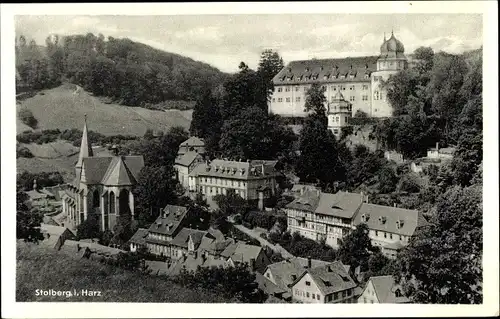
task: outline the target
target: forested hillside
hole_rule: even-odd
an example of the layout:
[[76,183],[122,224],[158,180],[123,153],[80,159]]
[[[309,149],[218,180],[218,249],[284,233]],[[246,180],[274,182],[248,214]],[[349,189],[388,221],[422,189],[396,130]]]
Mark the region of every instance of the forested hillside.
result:
[[28,44],[23,36],[18,37],[16,45],[16,64],[17,68],[16,83],[17,94],[23,91],[52,88],[66,81],[80,86],[97,96],[108,97],[107,101],[124,105],[149,107],[154,104],[172,100],[192,101],[198,99],[204,89],[219,87],[228,76],[207,64],[179,55],[158,50],[146,45],[126,39],[105,38],[101,33],[97,36],[90,33],[86,35],[59,36],[48,36],[44,47],[32,41]]

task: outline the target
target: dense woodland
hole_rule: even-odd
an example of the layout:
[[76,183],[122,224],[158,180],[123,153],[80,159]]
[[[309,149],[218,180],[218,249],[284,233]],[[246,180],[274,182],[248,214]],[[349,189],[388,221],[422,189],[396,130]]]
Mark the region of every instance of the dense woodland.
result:
[[[363,146],[348,147],[345,137],[337,140],[327,128],[323,93],[319,85],[313,85],[307,94],[306,108],[312,112],[303,120],[303,128],[299,136],[295,135],[280,116],[268,114],[266,103],[273,89],[271,79],[284,65],[277,52],[264,50],[257,70],[252,70],[242,61],[239,72],[227,78],[220,87],[201,90],[196,102],[189,134],[205,138],[209,158],[219,157],[236,160],[257,159],[278,159],[286,173],[295,174],[303,182],[319,185],[325,192],[365,190],[370,196],[370,202],[421,210],[430,222],[430,226],[419,232],[401,252],[395,261],[388,261],[370,242],[362,226],[344,239],[339,250],[335,251],[321,243],[315,243],[286,232],[268,237],[299,256],[311,255],[328,260],[338,259],[369,274],[393,274],[404,286],[405,292],[413,301],[421,303],[482,303],[482,297],[482,89],[482,51],[459,55],[435,53],[429,48],[418,48],[414,54],[420,61],[415,69],[401,71],[387,81],[388,97],[394,108],[394,117],[376,123],[371,137],[377,139],[384,149],[397,149],[407,158],[415,158],[424,154],[427,148],[436,144],[457,146],[452,162],[429,167],[422,175],[411,173],[407,164],[398,165],[385,159],[382,150],[372,152]],[[143,154],[146,162],[134,191],[137,204],[136,210],[140,225],[148,225],[157,215],[157,210],[169,203],[180,203],[199,208],[207,204],[202,201],[191,201],[181,196],[182,191],[174,179],[173,165],[179,144],[188,137],[188,133],[177,127],[160,136],[155,136],[149,132],[142,138],[124,142],[119,145],[121,154]],[[267,221],[258,216],[249,214],[248,207],[238,204],[238,198],[219,198],[222,209],[210,215],[202,209],[198,211],[200,217],[212,226],[224,229],[227,225],[226,216],[235,213],[241,214],[245,223],[269,226]],[[26,207],[18,208],[18,218],[24,223],[31,222],[25,218]],[[27,234],[26,226],[21,234]],[[200,224],[195,227],[208,227]]]
[[16,85],[18,93],[28,90],[39,90],[55,87],[66,81],[76,84],[97,96],[107,97],[108,101],[130,106],[139,106],[150,107],[154,104],[169,100],[195,100],[200,97],[205,88],[219,87],[227,75],[209,65],[176,54],[168,53],[128,39],[105,38],[101,33],[97,36],[90,33],[86,35],[59,36],[48,36],[44,46],[39,46],[32,40],[28,45],[24,36],[18,37],[16,45],[16,63],[18,74]]

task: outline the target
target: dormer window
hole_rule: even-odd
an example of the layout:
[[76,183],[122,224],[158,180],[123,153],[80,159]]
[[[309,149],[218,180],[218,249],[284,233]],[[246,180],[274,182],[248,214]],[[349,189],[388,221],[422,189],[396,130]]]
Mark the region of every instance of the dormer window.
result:
[[369,75],[367,72],[364,77],[366,79],[370,78],[369,77]]
[[362,222],[367,222],[369,220],[370,216],[370,214],[362,214],[361,218],[362,220]]
[[400,289],[396,289],[395,292],[395,296],[398,297],[402,297],[402,294]]
[[403,227],[404,223],[404,221],[402,220],[398,220],[396,223],[397,228],[399,229]]
[[379,221],[381,224],[385,224],[386,220],[386,217],[384,216],[380,216],[379,219]]
[[305,72],[309,72],[309,68],[307,66],[305,69]]
[[344,79],[345,78],[345,74],[343,74],[339,76],[341,77],[339,78]]

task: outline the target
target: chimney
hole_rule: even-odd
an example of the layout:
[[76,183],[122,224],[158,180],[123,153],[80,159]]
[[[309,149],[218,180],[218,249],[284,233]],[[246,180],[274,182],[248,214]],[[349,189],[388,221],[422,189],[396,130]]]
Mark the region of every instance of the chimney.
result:
[[365,197],[365,203],[369,203],[369,196],[368,193]]
[[80,251],[80,247],[81,248],[79,243],[78,245],[77,243],[77,251]]
[[37,181],[38,180],[34,179],[33,184],[33,190],[35,190],[36,192],[37,188]]
[[439,151],[439,142],[436,142],[436,151]]
[[307,259],[307,268],[310,269],[312,268],[312,260],[310,256],[308,256]]
[[184,263],[186,261],[187,257],[186,253],[185,255],[184,253],[182,258],[183,260]]
[[204,263],[207,259],[207,258],[205,254],[203,254],[201,255],[203,262]]
[[397,207],[397,203],[394,203],[393,206],[394,207],[396,208]]
[[304,194],[305,186],[301,188],[300,191],[300,195],[303,195]]
[[365,195],[364,191],[361,191],[360,194],[361,197],[363,202],[365,201]]
[[194,251],[194,259],[197,259],[198,255],[198,252],[196,251]]
[[254,271],[256,270],[256,263],[255,258],[251,258],[250,261],[251,270]]

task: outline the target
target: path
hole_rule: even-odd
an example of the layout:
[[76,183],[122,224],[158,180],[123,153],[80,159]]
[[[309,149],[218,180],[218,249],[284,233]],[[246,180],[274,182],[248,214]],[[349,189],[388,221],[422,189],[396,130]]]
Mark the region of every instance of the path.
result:
[[295,257],[291,254],[281,246],[279,244],[275,245],[271,243],[265,239],[259,236],[264,231],[258,230],[250,229],[242,225],[239,225],[233,224],[233,226],[246,234],[251,237],[259,241],[262,246],[268,246],[276,252],[281,253],[282,257],[286,259],[287,258],[293,258]]

